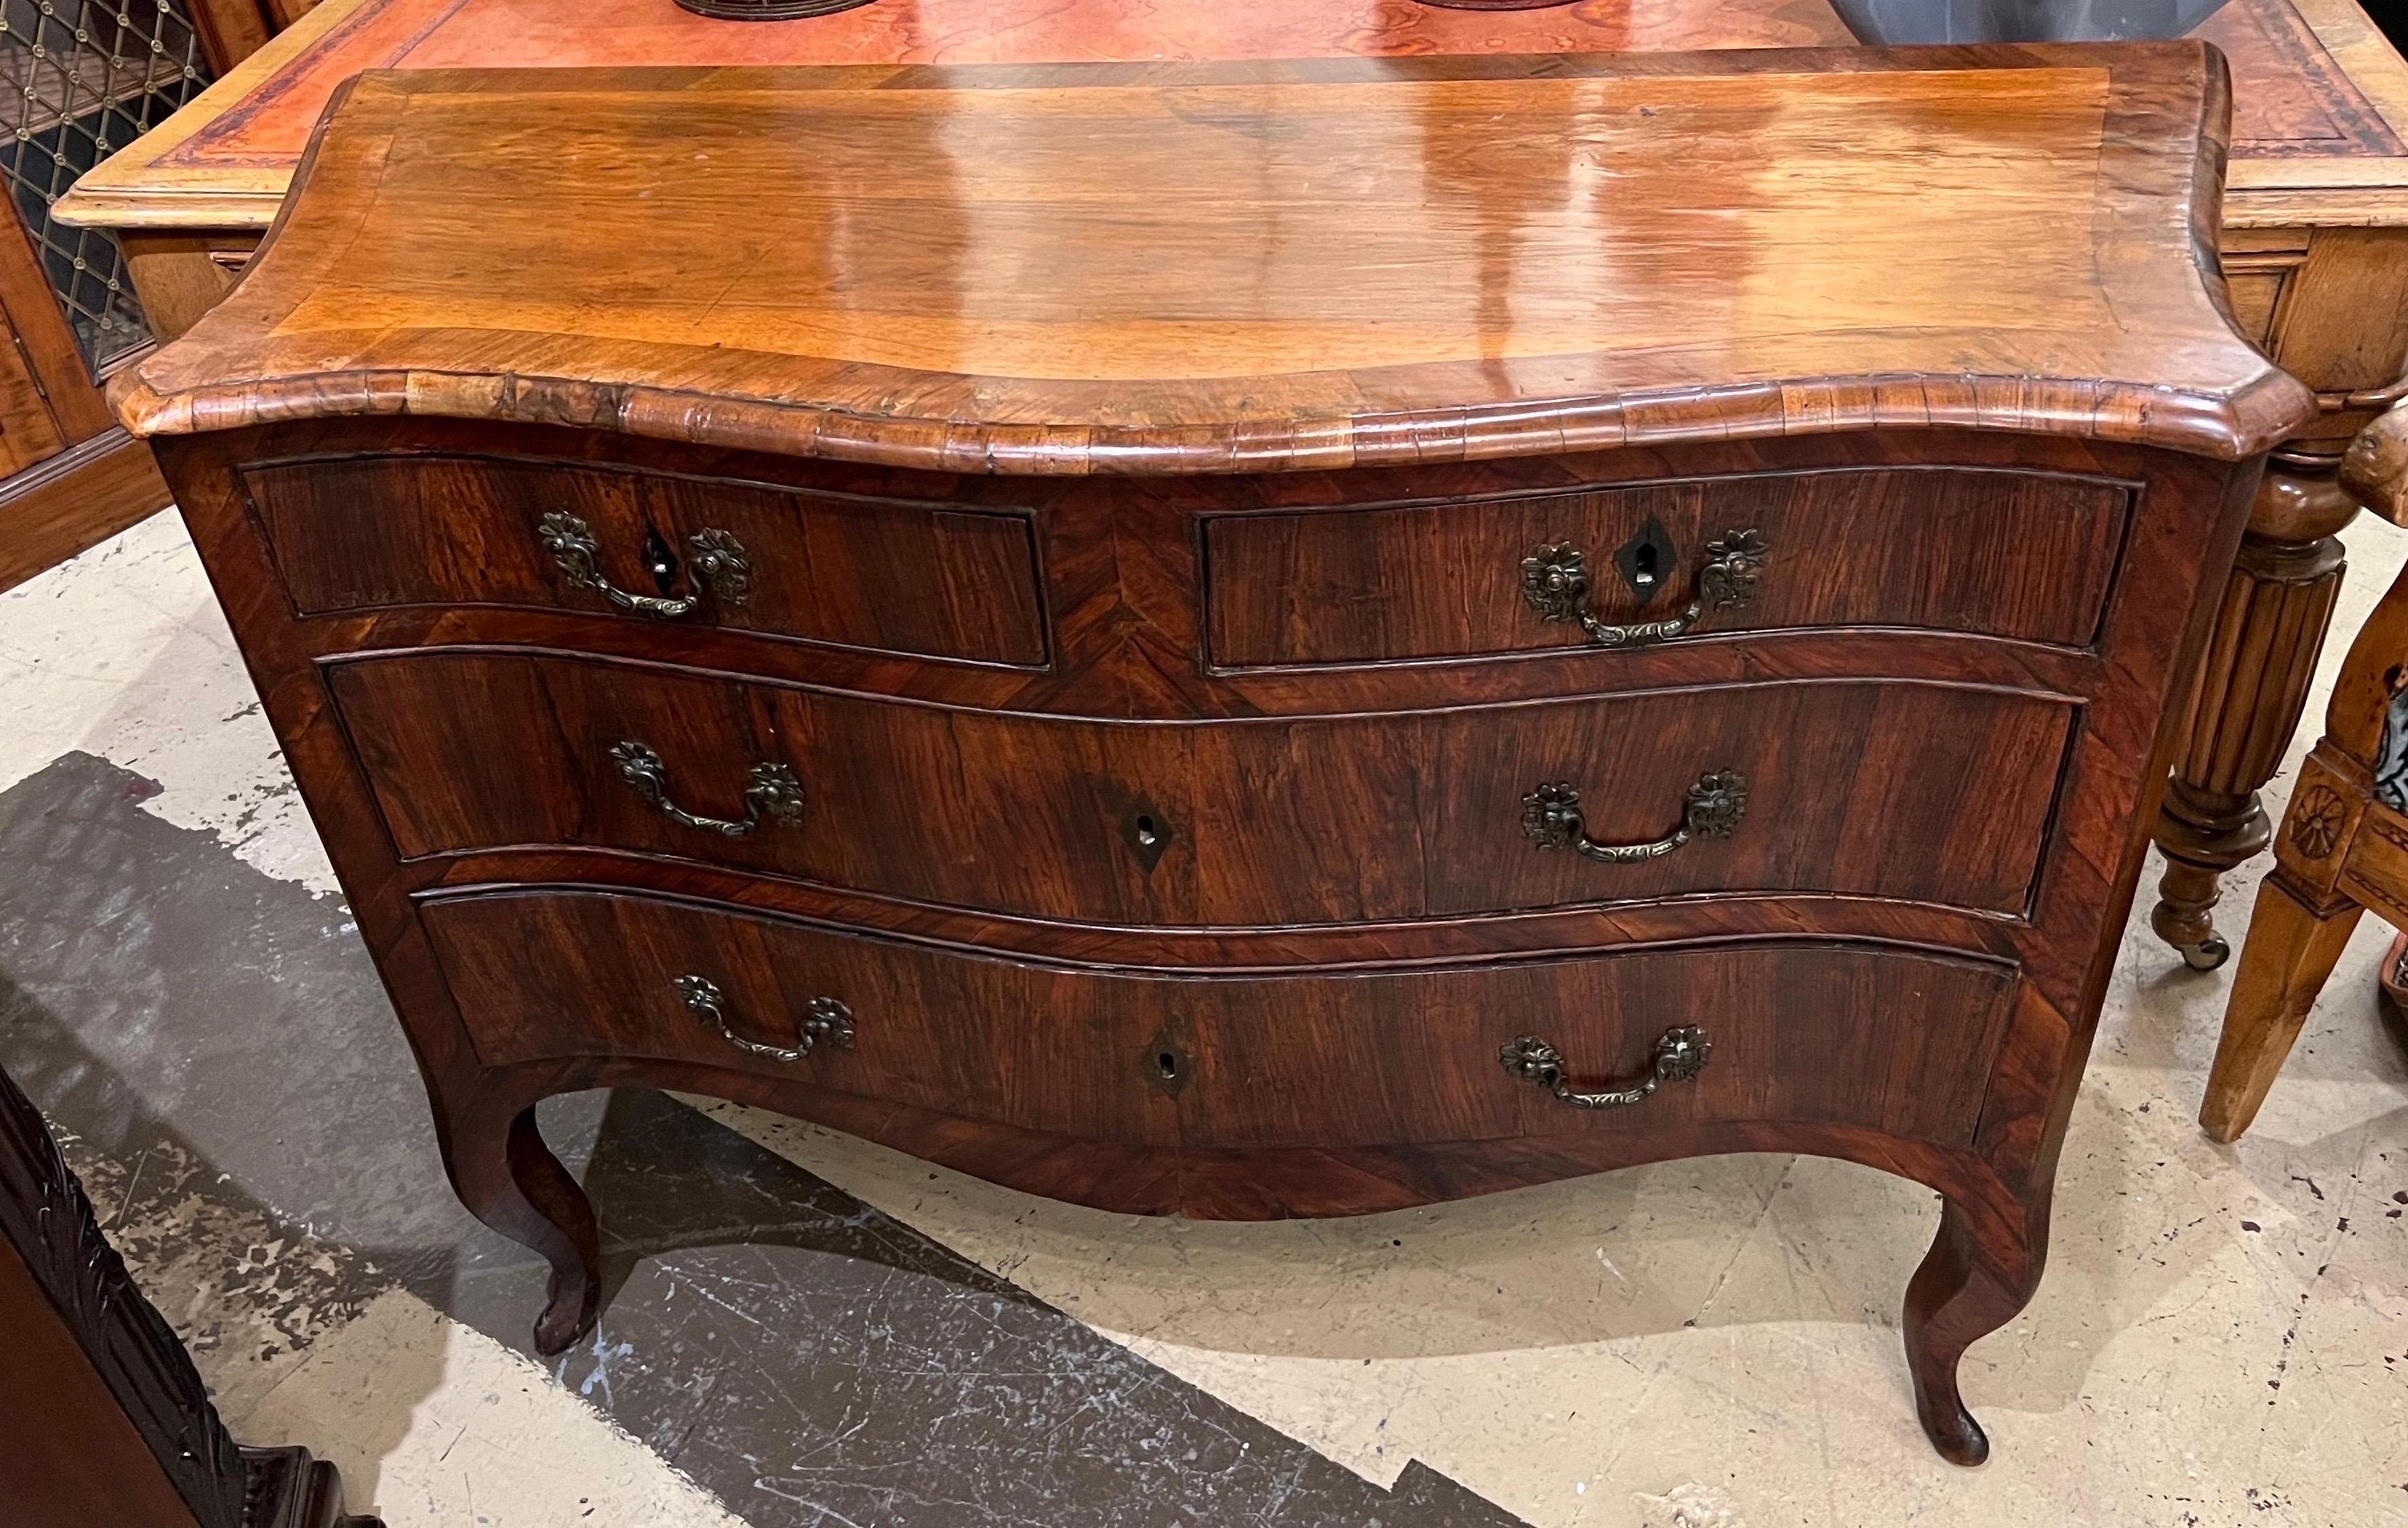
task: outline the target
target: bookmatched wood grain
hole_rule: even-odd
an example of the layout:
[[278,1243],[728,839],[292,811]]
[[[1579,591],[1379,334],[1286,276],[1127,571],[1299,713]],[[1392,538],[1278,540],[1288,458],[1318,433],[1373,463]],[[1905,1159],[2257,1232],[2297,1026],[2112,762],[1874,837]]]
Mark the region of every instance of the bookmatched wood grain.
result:
[[[220,296],[280,209],[313,123],[334,90],[364,69],[758,64],[1026,65],[1069,58],[1118,61],[1374,56],[1408,71],[1421,56],[1818,47],[1851,42],[1835,14],[1813,0],[1691,0],[1639,7],[1471,13],[1386,0],[1289,0],[1278,6],[1166,6],[1135,12],[1120,0],[912,0],[786,27],[732,27],[694,16],[663,0],[587,0],[572,23],[523,0],[337,0],[83,179],[58,206],[63,221],[115,229],[146,309],[164,336],[180,335]],[[2328,411],[2265,476],[2243,579],[2282,588],[2299,583],[2299,569],[2339,561],[2335,532],[2354,510],[2331,478],[2347,437],[2377,409],[2351,397],[2386,389],[2408,361],[2408,302],[2399,273],[2408,269],[2408,65],[2356,0],[2232,0],[2196,30],[2230,62],[2234,108],[2217,243],[2243,330],[2286,369],[2316,389]],[[2224,763],[2221,738],[2287,738],[2296,731],[2317,641],[2286,643],[2286,599],[2238,600],[2219,646],[2264,656],[2203,689],[2195,711],[2206,746],[2178,768],[2157,837],[2169,860],[2156,926],[2195,963],[2212,964],[2223,947],[2211,922],[2217,876],[2262,849],[2272,828],[2255,796],[2279,760],[2279,750],[2244,744],[2241,769]],[[2300,499],[2327,499],[2325,514],[2302,520]],[[1541,215],[1563,197],[1550,185],[1539,187]]]

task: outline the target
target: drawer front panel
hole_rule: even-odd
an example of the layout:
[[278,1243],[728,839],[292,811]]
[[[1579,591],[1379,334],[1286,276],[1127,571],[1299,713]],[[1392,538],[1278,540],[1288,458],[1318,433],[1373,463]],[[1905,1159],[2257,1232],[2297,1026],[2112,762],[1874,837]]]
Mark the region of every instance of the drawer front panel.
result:
[[[1971,961],[1840,947],[1740,946],[1629,954],[1463,972],[1297,981],[1207,1005],[1185,1037],[1194,1081],[1179,1097],[1182,1139],[1195,1146],[1375,1146],[1749,1120],[1865,1127],[1948,1146],[1970,1145],[1987,1075],[2002,1041],[2014,977],[2003,968]],[[1711,1047],[1701,1072],[1626,1107],[1576,1109],[1501,1064],[1500,1048],[1526,1035],[1556,1048],[1577,1089],[1622,1088],[1648,1075],[1654,1049],[1669,1029],[1697,1026]]]
[[[897,704],[588,660],[501,654],[429,653],[338,664],[329,682],[404,857],[528,843],[618,847],[760,870],[932,903],[1078,921],[1243,926],[1404,919],[1719,891],[1842,891],[2017,914],[2026,907],[2074,707],[2031,697],[1903,682],[1770,684],[1426,714],[1172,725],[1076,722]],[[1661,858],[1612,864],[1532,838],[1528,798],[1547,785],[1570,787],[1588,838],[1623,843],[1660,840],[1683,825],[1692,786],[1722,771],[1741,776],[1745,812],[1726,836],[1700,834]],[[735,836],[677,820],[626,777],[629,744],[657,755],[661,798],[693,816],[760,825]],[[780,795],[799,796],[799,809],[778,815]]]
[[[1969,1145],[2014,982],[2005,968],[1967,959],[1839,946],[1764,945],[1639,952],[1454,972],[1226,978],[1122,974],[1042,968],[832,932],[715,908],[626,894],[550,890],[439,900],[422,913],[480,1056],[492,1065],[577,1056],[642,1057],[735,1067],[949,1114],[1084,1137],[1141,1141],[1150,1109],[1194,1146],[1405,1145],[1720,1121],[1789,1121],[1868,1128],[1945,1145]],[[1578,1087],[1642,1074],[1665,1030],[1699,1026],[1712,1048],[1702,1072],[1626,1109],[1575,1110],[1501,1065],[1499,1048],[1526,1033],[1558,1046]],[[820,1044],[802,1059],[777,1062],[734,1046],[680,996],[679,977],[708,980],[728,1026],[753,1043],[793,1048],[817,998],[841,1001],[853,1028],[850,1045]]]
[[[1040,666],[1048,659],[1031,525],[1022,513],[958,511],[942,505],[853,498],[758,484],[652,473],[452,456],[397,456],[251,468],[243,476],[296,607],[306,615],[407,605],[504,605],[661,619],[631,613],[565,567],[546,532],[550,515],[555,541],[581,526],[592,544],[592,573],[628,595],[682,598],[708,585],[690,610],[663,623],[690,622],[856,648],[1021,666]],[[732,547],[742,564],[740,598],[725,578],[695,573],[706,549]]]
[[[1885,627],[1959,631],[2079,647],[2093,641],[2129,506],[2127,485],[2054,475],[1992,470],[1849,469],[1694,481],[1490,502],[1222,516],[1207,521],[1204,538],[1210,662],[1229,668],[1352,663],[1502,654],[1578,646],[1588,641],[1575,622],[1546,620],[1523,595],[1524,558],[1564,542],[1583,554],[1592,613],[1607,624],[1656,621],[1680,614],[1696,593],[1710,544],[1739,531],[1759,532],[1766,548],[1746,606],[1704,613],[1698,632],[1829,627]],[[1629,574],[1655,580],[1642,604],[1616,557],[1627,546]],[[1633,544],[1652,522],[1664,535],[1646,547]]]
[[[537,892],[435,901],[421,915],[480,1057],[489,1065],[584,1056],[660,1059],[760,1072],[945,1113],[1090,1138],[1140,1141],[1148,1096],[1136,1069],[1147,1034],[1136,1016],[1025,969],[663,900],[609,893]],[[728,1030],[757,1044],[793,1050],[818,998],[844,1003],[853,1031],[849,1045],[824,1039],[796,1061],[775,1061],[734,1045],[681,995],[680,976],[710,982]]]

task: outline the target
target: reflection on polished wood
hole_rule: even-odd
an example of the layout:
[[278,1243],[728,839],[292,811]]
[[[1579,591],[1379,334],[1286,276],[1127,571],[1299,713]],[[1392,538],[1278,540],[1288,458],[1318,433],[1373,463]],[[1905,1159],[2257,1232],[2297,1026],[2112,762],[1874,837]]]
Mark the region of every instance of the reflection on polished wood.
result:
[[[882,0],[843,15],[779,24],[714,22],[657,0],[331,0],[189,107],[89,175],[61,206],[61,217],[118,228],[147,310],[165,335],[181,334],[223,292],[280,206],[311,126],[334,89],[362,69],[516,65],[1042,63],[1068,60],[1369,57],[1771,48],[1850,42],[1837,17],[1817,0],[1659,0],[1479,14],[1383,0],[1283,0],[1278,5],[1129,4],[1127,0]],[[2220,245],[2236,315],[2272,356],[2319,391],[2329,412],[2273,465],[2213,648],[2218,656],[2195,701],[2194,742],[2179,757],[2158,836],[2170,858],[2156,926],[2200,966],[2223,958],[2211,920],[2217,875],[2262,847],[2267,828],[2255,796],[2296,727],[2340,571],[2334,531],[2355,512],[2334,489],[2334,464],[2408,359],[2408,67],[2354,0],[2233,0],[2198,31],[2230,59],[2236,100]]]
[[552,1262],[544,1351],[590,1331],[601,1292],[595,1212],[537,1131],[534,1105],[574,1088],[667,1085],[768,1104],[1025,1189],[1120,1211],[1240,1218],[1369,1213],[1704,1151],[1824,1151],[1916,1178],[1947,1203],[1902,1314],[1919,1418],[1946,1458],[1978,1463],[1989,1445],[1956,1390],[1958,1358],[2029,1299],[2044,1256],[2051,1180],[2197,654],[2266,451],[2315,418],[2316,400],[2236,332],[2209,254],[2229,102],[2214,52],[2167,46],[774,70],[370,73],[338,105],[271,240],[230,296],[120,382],[118,404],[160,455],[424,1072],[452,1181],[475,1214]]
[[[571,8],[551,0],[329,0],[182,111],[82,179],[64,205],[67,216],[117,226],[260,230],[272,219],[314,122],[338,84],[364,69],[516,66],[900,65],[1434,56],[1559,52],[1640,52],[1850,45],[1851,34],[1819,0],[1646,0],[1515,12],[1453,11],[1390,0],[1283,0],[1279,5],[1131,4],[1126,0],[884,0],[844,14],[790,22],[737,24],[692,15],[671,0],[588,0]],[[2408,179],[2408,69],[2351,0],[2233,0],[2197,34],[2227,53],[2236,79],[2229,222],[2250,227],[2395,221]]]
[[[2117,70],[2097,50],[1985,75],[1869,52],[1612,56],[1523,61],[710,72],[366,75],[316,150],[309,186],[248,278],[177,346],[120,380],[120,411],[148,436],[339,414],[397,412],[602,425],[668,439],[936,469],[1147,473],[1346,467],[1879,425],[1985,426],[2161,445],[2234,459],[2260,454],[2296,425],[2301,389],[2242,343],[2194,263],[2192,238],[2213,215],[2214,166],[2157,127],[2182,112],[2200,49],[2177,44]],[[554,121],[540,156],[491,131],[496,108]],[[559,260],[562,227],[588,228],[585,260]],[[704,249],[719,281],[688,278]]]

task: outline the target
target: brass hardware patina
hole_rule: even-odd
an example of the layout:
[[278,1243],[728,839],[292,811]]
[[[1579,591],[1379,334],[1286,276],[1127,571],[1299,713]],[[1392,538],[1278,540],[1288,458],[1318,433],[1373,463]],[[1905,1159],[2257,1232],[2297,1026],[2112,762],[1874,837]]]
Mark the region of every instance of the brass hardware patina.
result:
[[725,1016],[724,993],[715,983],[698,973],[676,976],[671,984],[684,1005],[732,1045],[750,1054],[786,1064],[808,1057],[822,1044],[839,1049],[852,1048],[854,1036],[853,1017],[847,1004],[832,997],[814,997],[806,1003],[805,1016],[797,1024],[797,1045],[787,1049],[751,1040],[734,1032]]
[[1694,1080],[1705,1067],[1713,1047],[1701,1028],[1685,1026],[1668,1030],[1656,1042],[1648,1073],[1631,1085],[1597,1091],[1578,1091],[1569,1080],[1561,1053],[1553,1045],[1536,1037],[1523,1036],[1499,1047],[1499,1059],[1508,1071],[1549,1090],[1557,1101],[1575,1108],[1598,1109],[1637,1104],[1654,1094],[1663,1083]]
[[1524,598],[1544,620],[1578,622],[1594,645],[1611,648],[1643,646],[1684,635],[1697,626],[1707,611],[1742,609],[1752,600],[1769,544],[1756,529],[1727,531],[1725,539],[1709,543],[1691,602],[1680,614],[1656,621],[1618,625],[1603,622],[1590,611],[1592,582],[1584,553],[1568,541],[1543,545],[1522,562]]
[[1543,849],[1570,849],[1585,857],[1610,862],[1634,862],[1660,858],[1678,850],[1697,836],[1727,837],[1744,816],[1748,799],[1746,781],[1734,771],[1709,772],[1692,784],[1685,794],[1682,823],[1670,834],[1652,842],[1626,844],[1602,843],[1587,838],[1578,792],[1566,783],[1546,784],[1524,798],[1523,830]]
[[741,605],[749,596],[751,569],[743,548],[729,532],[708,527],[688,537],[689,576],[695,592],[681,597],[650,596],[628,592],[610,583],[599,570],[599,543],[585,520],[562,511],[544,513],[538,527],[538,537],[570,584],[600,592],[615,606],[654,618],[666,619],[684,617],[698,607],[705,590],[726,605]]
[[756,763],[749,771],[743,796],[745,811],[742,820],[721,819],[694,814],[677,805],[668,798],[665,766],[659,755],[642,742],[628,739],[614,745],[610,752],[622,777],[636,793],[679,825],[732,837],[746,836],[768,822],[791,827],[801,820],[804,803],[802,786],[791,769],[783,764]]

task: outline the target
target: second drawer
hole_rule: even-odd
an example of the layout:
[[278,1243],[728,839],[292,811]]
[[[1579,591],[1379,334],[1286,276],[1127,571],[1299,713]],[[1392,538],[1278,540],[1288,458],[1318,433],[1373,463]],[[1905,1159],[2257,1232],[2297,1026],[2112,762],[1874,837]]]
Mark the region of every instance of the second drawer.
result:
[[1426,713],[1187,723],[1114,723],[941,709],[588,659],[490,653],[423,653],[337,664],[329,682],[401,855],[411,858],[507,846],[576,845],[676,856],[941,905],[1079,922],[1253,927],[1428,918],[1711,892],[1823,892],[1899,899],[2014,915],[2026,908],[2075,707],[2043,698],[1930,684],[1878,681],[1784,682]]

